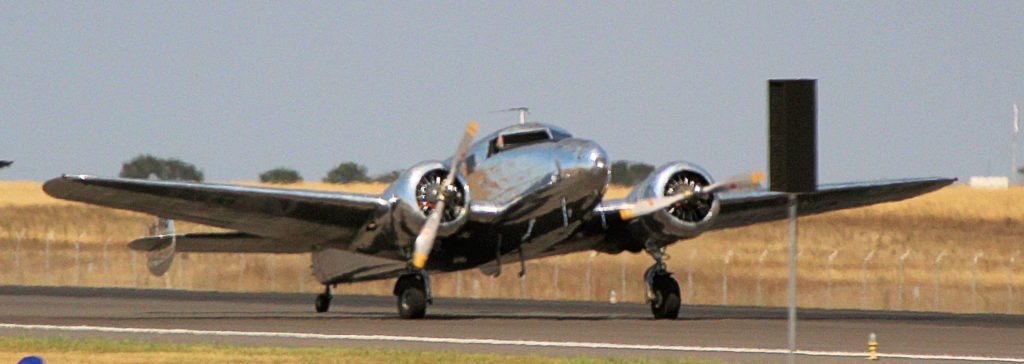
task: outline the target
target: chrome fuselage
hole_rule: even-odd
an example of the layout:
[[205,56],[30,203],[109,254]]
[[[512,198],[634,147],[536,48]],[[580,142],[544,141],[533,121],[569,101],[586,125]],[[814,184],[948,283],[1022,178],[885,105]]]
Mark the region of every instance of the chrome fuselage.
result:
[[[499,264],[501,255],[522,253],[525,259],[541,256],[572,234],[580,225],[582,220],[601,200],[608,185],[610,168],[606,152],[593,141],[575,138],[557,127],[542,124],[529,123],[510,126],[477,140],[467,153],[464,166],[459,171],[472,197],[470,204],[470,220],[457,232],[443,239],[432,253],[429,268],[440,270],[455,270],[468,268],[495,261]],[[513,139],[530,139],[530,133],[547,133],[549,139],[517,141]]]
[[[606,152],[596,142],[576,138],[554,126],[526,122],[507,127],[480,138],[469,148],[458,170],[457,181],[465,187],[466,203],[463,216],[455,222],[441,225],[437,239],[425,268],[432,271],[452,271],[479,267],[486,272],[498,270],[502,262],[531,259],[579,249],[558,245],[569,239],[601,201],[610,179],[610,166]],[[381,197],[389,201],[390,209],[379,213],[354,240],[342,242],[314,252],[314,273],[324,283],[338,283],[390,277],[406,268],[415,237],[426,216],[413,198],[415,187],[424,171],[437,168],[450,169],[450,158],[442,162],[422,162],[403,173]]]

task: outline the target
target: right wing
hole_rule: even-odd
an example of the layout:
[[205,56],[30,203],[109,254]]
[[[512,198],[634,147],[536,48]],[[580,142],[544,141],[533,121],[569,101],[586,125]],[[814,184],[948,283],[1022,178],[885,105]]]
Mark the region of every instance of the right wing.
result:
[[[389,202],[377,196],[358,194],[188,182],[177,182],[119,178],[108,178],[83,175],[65,175],[45,182],[42,189],[48,194],[57,198],[146,213],[165,218],[181,220],[234,230],[242,233],[200,234],[184,234],[183,248],[194,245],[195,251],[266,252],[294,252],[311,251],[316,244],[331,243],[346,246],[360,229],[377,214],[389,210]],[[139,246],[149,244],[142,238]]]
[[[798,194],[798,215],[803,216],[893,201],[897,201],[934,191],[953,183],[956,179],[942,178],[920,178],[879,181],[819,185],[816,191]],[[590,249],[615,253],[623,250],[641,251],[645,246],[644,236],[635,234],[629,227],[634,220],[624,220],[621,212],[633,209],[633,204],[623,199],[609,199],[601,202],[584,226],[582,232],[583,238],[576,245],[565,249],[575,251]],[[744,226],[788,218],[788,195],[783,193],[759,190],[744,192],[729,192],[716,194],[722,207],[707,230],[714,230]],[[688,238],[680,235],[678,239]]]
[[[819,185],[816,191],[798,194],[797,213],[803,216],[837,210],[871,205],[884,202],[897,201],[934,191],[953,183],[956,179],[942,178],[918,178],[914,179],[890,180],[874,182],[861,182]],[[713,230],[743,226],[764,222],[785,219],[788,215],[787,207],[788,201],[787,193],[757,191],[726,193],[719,194],[721,209],[711,229]]]

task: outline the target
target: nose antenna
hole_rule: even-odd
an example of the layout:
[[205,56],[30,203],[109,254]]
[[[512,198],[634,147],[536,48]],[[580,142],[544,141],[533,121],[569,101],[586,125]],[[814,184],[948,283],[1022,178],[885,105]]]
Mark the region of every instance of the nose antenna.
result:
[[519,116],[519,124],[526,124],[526,115],[529,111],[529,108],[525,107],[519,107],[517,108],[513,108],[500,110],[492,111],[492,113],[511,112],[518,112]]

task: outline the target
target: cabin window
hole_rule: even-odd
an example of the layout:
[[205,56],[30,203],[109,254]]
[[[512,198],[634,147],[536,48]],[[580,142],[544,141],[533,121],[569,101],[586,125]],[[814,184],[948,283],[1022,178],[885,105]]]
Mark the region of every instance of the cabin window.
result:
[[488,156],[494,155],[503,151],[526,145],[534,144],[553,140],[550,133],[547,129],[540,129],[513,133],[503,134],[490,141],[489,145]]

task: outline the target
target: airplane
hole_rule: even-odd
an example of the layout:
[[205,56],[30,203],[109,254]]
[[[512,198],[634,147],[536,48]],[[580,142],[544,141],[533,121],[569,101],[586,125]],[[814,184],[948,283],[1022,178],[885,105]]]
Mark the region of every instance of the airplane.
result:
[[[623,199],[604,199],[610,180],[609,156],[595,141],[579,138],[554,125],[526,121],[526,108],[519,108],[519,123],[499,129],[473,143],[478,126],[471,122],[451,159],[422,161],[405,170],[382,194],[374,195],[191,182],[98,177],[89,175],[64,175],[45,182],[42,189],[52,197],[156,215],[160,224],[155,234],[129,242],[129,248],[147,252],[149,271],[160,276],[169,268],[176,252],[312,253],[312,273],[326,288],[314,301],[315,312],[328,312],[336,284],[397,278],[393,291],[401,318],[423,318],[428,304],[432,304],[430,274],[478,268],[487,274],[499,275],[502,263],[519,261],[524,275],[527,260],[585,251],[613,254],[646,251],[655,261],[644,274],[646,297],[655,319],[677,319],[681,304],[679,286],[663,260],[667,245],[697,237],[706,231],[743,226],[787,218],[788,195],[760,189],[761,173],[716,181],[697,164],[678,160],[656,168]],[[947,178],[919,178],[822,185],[814,192],[798,195],[800,216],[910,198],[942,188],[955,180]],[[175,234],[172,226],[175,219],[224,228],[231,232]]]

